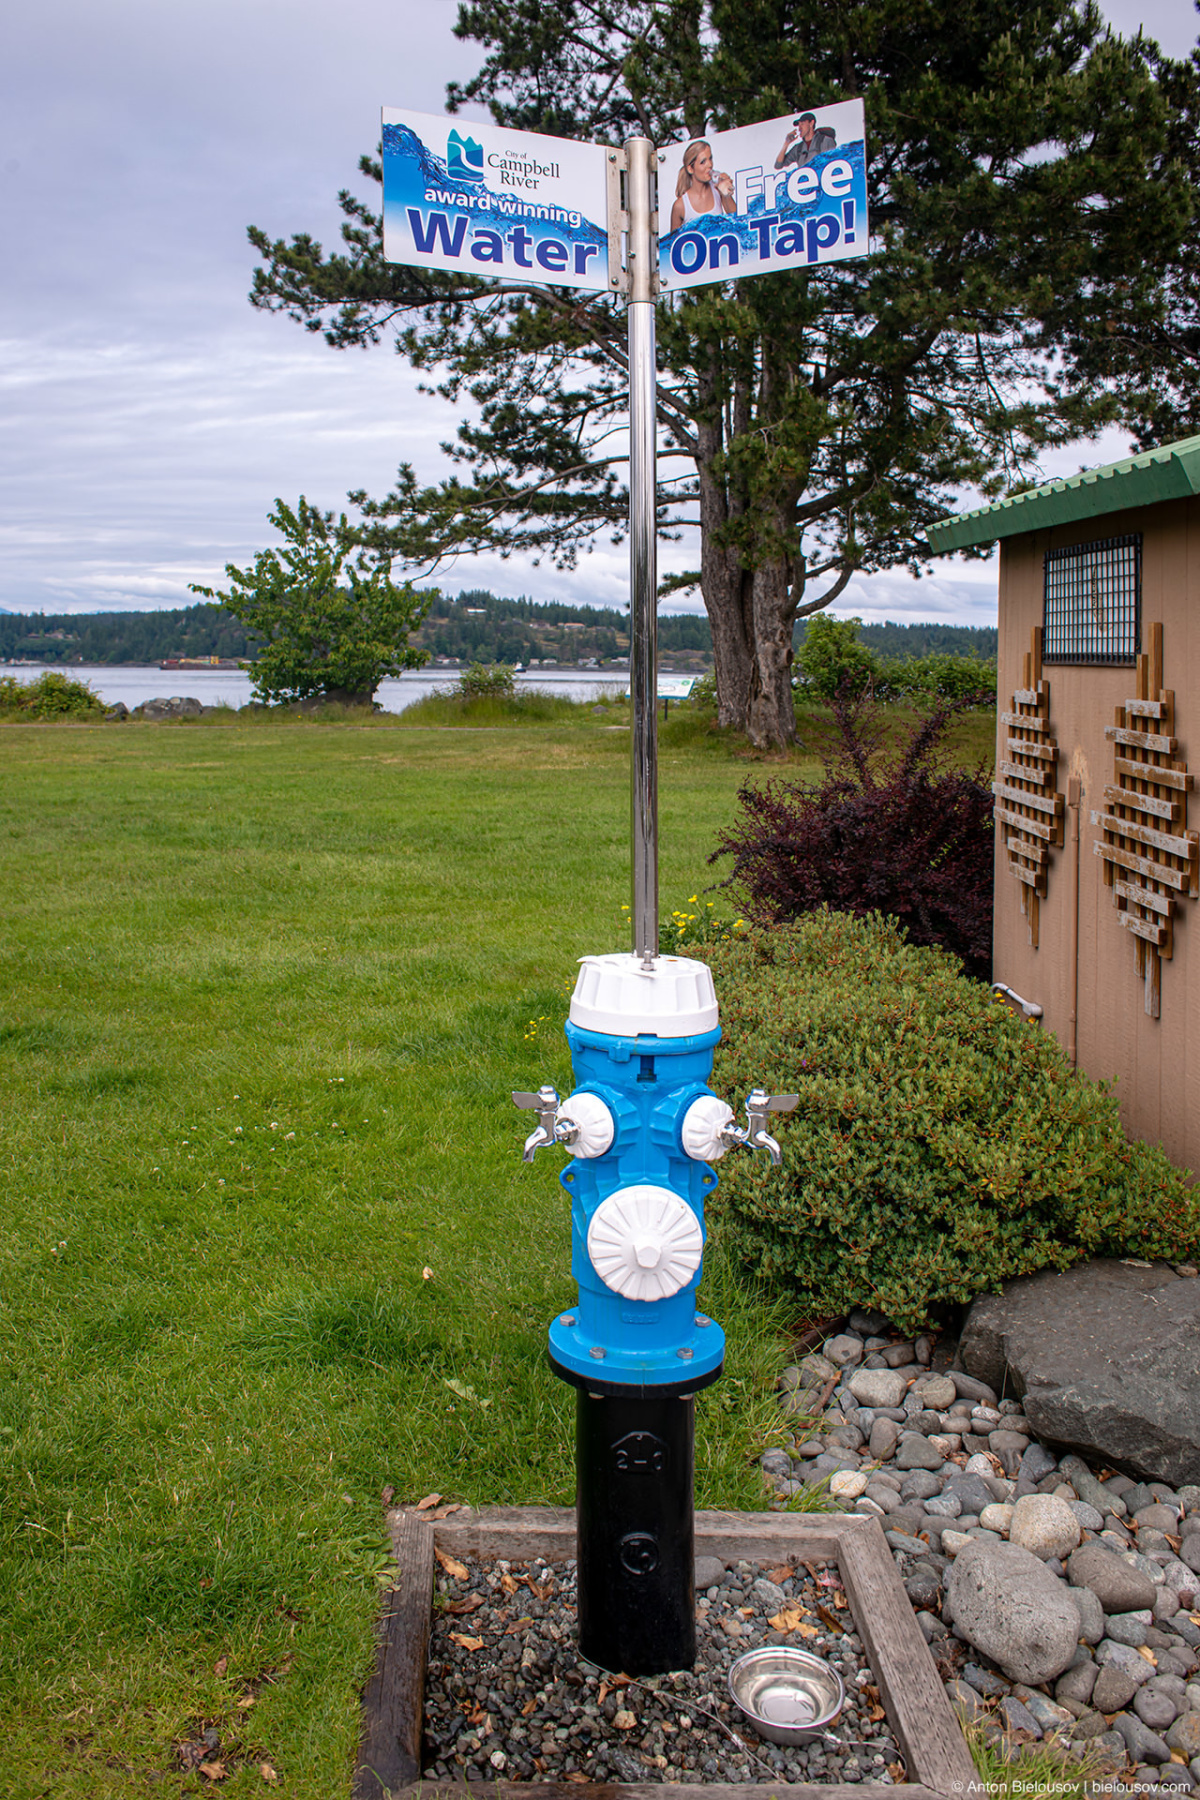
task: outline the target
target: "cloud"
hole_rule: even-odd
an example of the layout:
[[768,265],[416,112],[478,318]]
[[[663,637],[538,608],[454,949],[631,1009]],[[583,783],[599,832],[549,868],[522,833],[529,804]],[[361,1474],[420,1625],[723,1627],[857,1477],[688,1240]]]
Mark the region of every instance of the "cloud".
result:
[[[338,355],[288,321],[253,313],[246,302],[253,261],[244,230],[253,221],[277,237],[308,229],[330,244],[338,235],[337,189],[361,186],[356,159],[376,144],[381,104],[440,112],[446,80],[472,75],[482,52],[453,38],[451,1],[381,8],[377,0],[172,0],[130,0],[100,8],[91,0],[43,0],[8,17],[0,82],[0,217],[4,218],[5,280],[0,302],[0,474],[8,502],[0,532],[0,608],[62,610],[185,604],[188,580],[218,580],[225,561],[244,562],[269,539],[266,514],[276,494],[337,507],[350,487],[386,492],[402,459],[431,480],[458,422],[450,406],[418,392],[413,376],[387,348]],[[463,559],[443,584],[623,606],[628,595],[627,553],[603,540],[571,575],[518,557]],[[867,616],[980,618],[994,602],[994,578],[980,565],[945,565],[918,585],[898,571],[853,583],[837,609]],[[1104,11],[1126,32],[1144,24],[1178,55],[1190,45],[1196,24],[1177,0],[1110,0]],[[695,566],[695,544],[663,544],[663,572]],[[666,610],[699,611],[698,598],[679,597]]]

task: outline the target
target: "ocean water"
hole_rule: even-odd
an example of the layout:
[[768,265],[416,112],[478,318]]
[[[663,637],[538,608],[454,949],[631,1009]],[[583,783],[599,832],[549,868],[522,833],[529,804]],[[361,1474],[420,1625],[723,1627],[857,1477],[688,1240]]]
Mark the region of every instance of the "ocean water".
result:
[[[205,705],[228,705],[235,708],[248,704],[252,697],[249,675],[239,670],[161,670],[156,666],[32,664],[0,665],[0,674],[30,682],[50,667],[60,670],[71,678],[84,681],[110,706],[121,700],[130,709],[152,698],[193,697]],[[519,690],[537,690],[582,701],[605,691],[622,692],[628,688],[628,673],[620,668],[607,670],[553,669],[516,676],[516,684]],[[383,680],[375,696],[384,711],[397,714],[438,688],[453,688],[457,683],[457,669],[420,670]]]

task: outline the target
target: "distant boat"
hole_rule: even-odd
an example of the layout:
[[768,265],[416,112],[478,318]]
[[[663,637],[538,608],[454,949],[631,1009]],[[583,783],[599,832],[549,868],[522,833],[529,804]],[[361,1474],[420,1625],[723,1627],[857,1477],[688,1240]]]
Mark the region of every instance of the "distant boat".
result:
[[224,659],[214,656],[202,656],[198,657],[171,657],[161,660],[158,665],[161,670],[206,670],[210,669],[227,670],[241,670],[245,665],[242,661],[235,659]]

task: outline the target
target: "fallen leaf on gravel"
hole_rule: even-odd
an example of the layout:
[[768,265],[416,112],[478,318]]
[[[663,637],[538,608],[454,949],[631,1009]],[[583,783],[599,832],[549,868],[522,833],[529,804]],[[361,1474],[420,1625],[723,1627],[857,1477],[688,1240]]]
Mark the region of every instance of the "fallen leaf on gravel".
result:
[[833,1596],[835,1608],[839,1610],[847,1608],[848,1602],[844,1592],[838,1591]]
[[792,1564],[786,1563],[766,1571],[766,1579],[778,1584],[788,1579],[795,1573]]
[[826,1625],[840,1633],[843,1628],[836,1616],[825,1607],[818,1603],[816,1609],[818,1615]]
[[448,1604],[446,1611],[453,1616],[462,1616],[467,1615],[477,1610],[485,1604],[484,1597],[479,1594],[471,1594],[461,1599],[456,1600]]
[[885,1711],[881,1705],[874,1705],[870,1708],[868,1716],[871,1722],[880,1722],[884,1720],[886,1716]]
[[505,1635],[513,1635],[526,1629],[533,1622],[531,1616],[527,1615],[517,1620],[506,1628]]
[[228,1663],[228,1659],[227,1655],[222,1655],[217,1661],[213,1668],[213,1676],[219,1679],[225,1675]]
[[501,1585],[505,1593],[511,1595],[516,1592],[519,1584],[516,1578],[511,1575],[511,1573],[505,1572],[501,1577]]
[[277,1772],[269,1762],[264,1762],[260,1764],[260,1774],[264,1781],[272,1783],[278,1781],[278,1776]]
[[199,1772],[210,1780],[217,1781],[225,1779],[227,1772],[223,1763],[216,1761],[202,1762],[199,1766]]
[[536,1697],[531,1697],[530,1699],[522,1709],[522,1716],[527,1717],[537,1710],[537,1702]]
[[579,1783],[588,1783],[591,1778],[585,1771],[568,1771],[565,1776],[566,1782]]
[[1152,1666],[1157,1667],[1157,1659],[1153,1651],[1147,1646],[1143,1645],[1138,1647],[1138,1653],[1148,1661]]
[[887,1772],[895,1782],[903,1782],[906,1777],[906,1771],[904,1766],[900,1761],[887,1766]]
[[795,1630],[800,1624],[804,1614],[799,1607],[790,1607],[782,1610],[777,1614],[768,1618],[768,1624],[775,1630],[782,1633],[786,1633]]
[[440,1493],[435,1492],[427,1495],[417,1502],[415,1510],[419,1512],[425,1511],[441,1502],[442,1497]]
[[460,1581],[465,1581],[469,1579],[469,1571],[465,1565],[442,1550],[435,1546],[435,1557],[444,1571],[453,1578]]
[[459,1633],[449,1633],[452,1642],[469,1652],[474,1652],[482,1647],[484,1640]]

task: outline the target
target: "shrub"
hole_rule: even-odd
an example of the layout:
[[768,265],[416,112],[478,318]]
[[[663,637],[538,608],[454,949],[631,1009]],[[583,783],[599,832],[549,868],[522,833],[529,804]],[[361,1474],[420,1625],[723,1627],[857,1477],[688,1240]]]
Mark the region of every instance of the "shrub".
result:
[[503,697],[513,695],[515,691],[514,672],[512,667],[502,664],[486,665],[474,661],[460,673],[457,692],[463,696],[470,699]]
[[693,708],[707,717],[715,717],[717,712],[717,689],[715,672],[710,670],[698,677],[693,685],[687,701]]
[[951,956],[908,944],[894,922],[821,911],[794,926],[740,934],[705,951],[716,981],[723,1029],[713,1084],[736,1107],[755,1085],[801,1095],[796,1113],[778,1118],[783,1167],[740,1151],[723,1162],[714,1212],[729,1246],[754,1273],[816,1316],[841,1313],[857,1303],[878,1307],[906,1331],[922,1326],[934,1311],[1043,1268],[1062,1269],[1087,1256],[1189,1258],[1200,1244],[1200,1196],[1157,1148],[1126,1138],[1108,1090],[1073,1072],[1051,1035],[1019,1019],[982,985],[963,977]]
[[889,700],[921,700],[929,698],[953,701],[972,706],[995,706],[997,683],[997,662],[931,651],[924,656],[882,661],[872,690],[877,698]]
[[838,737],[823,753],[825,772],[819,784],[776,780],[761,787],[745,784],[738,794],[741,816],[720,838],[710,861],[732,855],[733,872],[722,885],[737,884],[747,897],[746,912],[759,925],[797,918],[823,905],[862,916],[877,912],[896,917],[916,944],[941,946],[957,954],[970,974],[990,977],[994,834],[992,793],[982,780],[942,762],[942,740],[963,703],[943,703],[911,729],[899,744],[889,741],[880,708],[866,699],[850,700],[844,690],[833,700]]
[[881,664],[875,653],[857,637],[861,618],[839,620],[819,612],[806,620],[805,635],[794,658],[805,688],[806,697],[832,703],[839,692],[855,696],[864,692],[880,674]]
[[102,701],[85,682],[72,679],[55,670],[47,670],[31,682],[23,682],[13,677],[0,677],[0,716],[25,720],[44,720],[64,718],[102,718],[105,708]]

